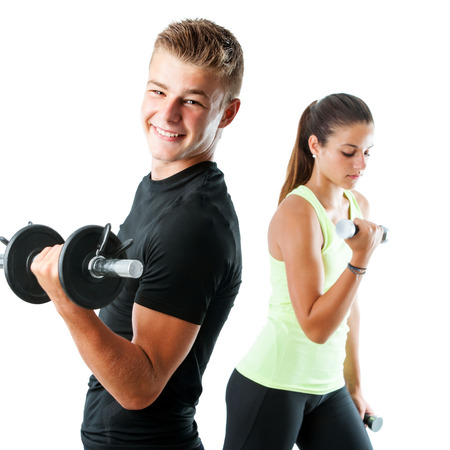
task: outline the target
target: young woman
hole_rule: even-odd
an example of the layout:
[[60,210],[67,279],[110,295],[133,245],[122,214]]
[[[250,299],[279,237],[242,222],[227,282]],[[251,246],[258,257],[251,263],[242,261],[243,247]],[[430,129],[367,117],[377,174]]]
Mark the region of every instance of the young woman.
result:
[[[366,167],[373,141],[373,118],[367,105],[357,97],[345,94],[333,94],[311,104],[304,112],[300,120],[297,137],[281,192],[279,206],[270,224],[268,237],[271,269],[272,292],[267,322],[250,350],[233,372],[227,388],[227,426],[224,450],[290,450],[296,445],[303,450],[368,450],[372,448],[362,420],[364,414],[373,412],[362,396],[358,358],[359,311],[356,296],[372,254],[382,238],[382,228],[366,220],[369,208],[367,200],[354,189]],[[360,230],[354,237],[345,241],[336,237],[335,226],[340,219],[352,219]]]

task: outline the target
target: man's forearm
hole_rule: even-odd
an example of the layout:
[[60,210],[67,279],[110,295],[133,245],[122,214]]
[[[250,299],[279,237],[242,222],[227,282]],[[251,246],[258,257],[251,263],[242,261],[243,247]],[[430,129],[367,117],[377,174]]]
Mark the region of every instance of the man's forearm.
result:
[[65,321],[81,356],[92,372],[107,391],[126,409],[141,409],[149,405],[156,399],[160,392],[155,379],[155,372],[150,360],[143,350],[137,345],[111,331],[98,317],[94,312],[67,303],[65,307],[59,307],[58,311]]

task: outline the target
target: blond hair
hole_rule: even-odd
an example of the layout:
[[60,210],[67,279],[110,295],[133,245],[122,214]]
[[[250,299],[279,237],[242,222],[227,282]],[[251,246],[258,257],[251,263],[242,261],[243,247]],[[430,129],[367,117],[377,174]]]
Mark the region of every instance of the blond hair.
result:
[[203,19],[187,19],[180,22],[173,22],[157,36],[154,48],[155,51],[161,49],[169,52],[183,61],[194,65],[202,69],[208,70],[221,78],[225,89],[225,101],[230,101],[239,95],[242,83],[244,68],[243,51],[238,41],[231,32],[209,20]]

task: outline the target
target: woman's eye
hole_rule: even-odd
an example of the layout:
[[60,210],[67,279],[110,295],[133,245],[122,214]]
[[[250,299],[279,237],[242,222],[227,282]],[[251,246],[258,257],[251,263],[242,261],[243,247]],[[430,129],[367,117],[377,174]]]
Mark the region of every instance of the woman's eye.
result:
[[[350,158],[356,155],[356,152],[351,153],[343,152],[342,153],[345,157]],[[365,152],[367,153],[364,153],[364,157],[367,158],[371,157],[369,152]]]

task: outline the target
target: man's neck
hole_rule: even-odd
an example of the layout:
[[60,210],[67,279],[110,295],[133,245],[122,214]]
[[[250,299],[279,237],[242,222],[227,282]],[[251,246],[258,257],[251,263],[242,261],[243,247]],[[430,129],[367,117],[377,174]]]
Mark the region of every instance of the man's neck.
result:
[[213,154],[209,158],[205,158],[205,155],[200,155],[190,159],[184,159],[176,161],[168,162],[162,162],[158,160],[153,160],[152,162],[151,179],[155,181],[163,180],[172,176],[188,168],[205,161],[213,161]]

